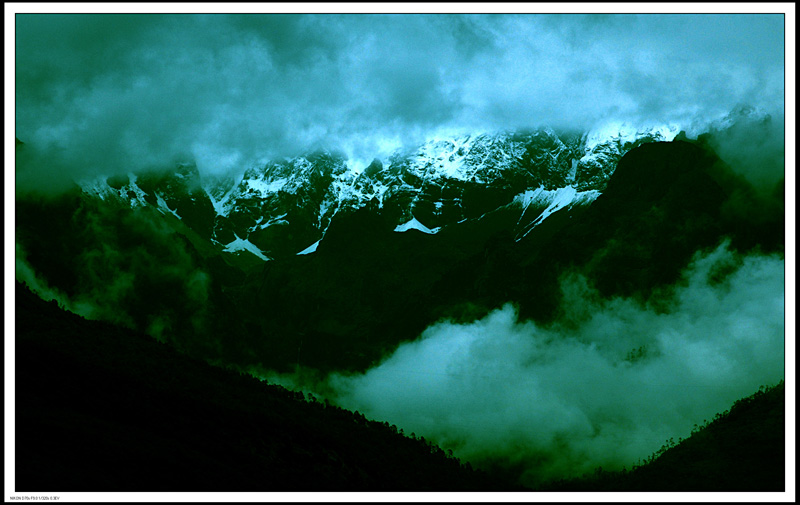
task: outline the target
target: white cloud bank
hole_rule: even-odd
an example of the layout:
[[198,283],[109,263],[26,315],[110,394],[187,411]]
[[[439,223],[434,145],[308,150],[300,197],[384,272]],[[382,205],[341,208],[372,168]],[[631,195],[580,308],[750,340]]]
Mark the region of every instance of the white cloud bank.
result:
[[[431,439],[473,464],[498,464],[523,470],[523,479],[530,484],[545,479],[579,474],[600,467],[619,470],[654,452],[670,437],[688,436],[695,422],[699,424],[765,384],[772,384],[784,377],[784,260],[777,256],[750,256],[738,259],[724,244],[708,255],[698,256],[670,297],[666,308],[644,307],[628,299],[601,301],[580,276],[564,281],[566,317],[549,328],[518,320],[514,308],[510,304],[471,324],[438,323],[428,328],[417,341],[403,344],[378,366],[361,375],[332,375],[327,383],[338,393],[337,403]],[[733,268],[732,273],[719,282],[720,273]]]

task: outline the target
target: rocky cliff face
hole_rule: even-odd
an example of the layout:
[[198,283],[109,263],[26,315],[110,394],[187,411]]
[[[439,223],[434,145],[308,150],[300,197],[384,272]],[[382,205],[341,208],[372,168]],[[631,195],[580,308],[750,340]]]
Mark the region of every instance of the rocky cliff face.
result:
[[323,151],[296,158],[272,161],[263,166],[249,168],[236,177],[202,177],[194,165],[179,165],[174,172],[82,181],[81,186],[88,197],[113,200],[132,207],[152,207],[168,218],[179,219],[220,251],[263,261],[299,254],[312,254],[337,216],[370,206],[396,233],[412,230],[433,234],[448,227],[479,219],[500,208],[512,208],[521,215],[514,232],[519,240],[550,215],[561,210],[591,203],[604,189],[620,158],[631,149],[645,142],[673,140],[678,130],[667,126],[637,130],[614,125],[606,129],[581,133],[559,133],[549,128],[526,132],[511,132],[432,139],[411,152],[397,152],[386,160],[376,159],[364,169],[354,168],[342,155]]

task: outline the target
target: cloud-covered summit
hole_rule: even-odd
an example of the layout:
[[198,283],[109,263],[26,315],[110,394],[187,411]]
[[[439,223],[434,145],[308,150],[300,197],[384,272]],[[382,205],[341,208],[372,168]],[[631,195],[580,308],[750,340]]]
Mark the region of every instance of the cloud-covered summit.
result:
[[17,14],[15,19],[16,65],[16,136],[26,143],[28,175],[17,182],[46,179],[55,186],[76,177],[159,168],[181,159],[195,159],[202,173],[238,170],[267,157],[293,155],[311,148],[331,148],[368,160],[441,131],[510,129],[548,124],[555,127],[590,128],[605,121],[701,122],[720,117],[742,102],[775,112],[784,109],[784,20],[782,15],[401,15],[397,14],[247,15],[198,14],[78,15]]

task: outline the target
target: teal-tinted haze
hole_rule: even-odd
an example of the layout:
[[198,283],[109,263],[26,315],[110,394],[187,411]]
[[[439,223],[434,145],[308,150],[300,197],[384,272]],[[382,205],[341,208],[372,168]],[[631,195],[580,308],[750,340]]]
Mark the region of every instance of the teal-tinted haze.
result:
[[[443,321],[429,327],[416,341],[402,344],[379,364],[363,374],[330,376],[329,382],[339,403],[377,419],[387,419],[410,432],[421,433],[478,465],[502,461],[502,465],[517,464],[523,469],[521,479],[529,485],[604,468],[618,471],[655,452],[666,439],[689,436],[693,425],[728,408],[734,401],[763,384],[775,384],[784,377],[784,259],[778,256],[736,256],[725,242],[708,255],[697,255],[672,295],[670,308],[663,312],[626,298],[600,299],[583,277],[564,277],[564,319],[547,328],[518,318],[511,304],[467,325]],[[736,266],[732,277],[716,286],[710,279],[722,265]]]
[[342,150],[352,157],[368,160],[442,130],[500,129],[544,125],[586,129],[606,121],[701,123],[724,115],[743,103],[774,113],[783,111],[784,79],[784,19],[782,15],[71,15],[16,14],[16,136],[28,145],[27,175],[17,182],[59,187],[76,177],[134,171],[171,165],[176,160],[195,159],[202,173],[238,170],[266,157],[290,155],[318,146]]

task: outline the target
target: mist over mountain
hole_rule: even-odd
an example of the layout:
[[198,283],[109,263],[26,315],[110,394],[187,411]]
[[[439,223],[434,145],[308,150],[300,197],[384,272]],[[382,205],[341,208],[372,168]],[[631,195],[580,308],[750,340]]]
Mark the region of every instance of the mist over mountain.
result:
[[[602,469],[618,471],[659,450],[665,439],[687,437],[694,427],[755,390],[785,380],[786,195],[782,16],[338,15],[87,15],[20,15],[16,15],[15,278],[41,298],[122,335],[144,334],[191,359],[315,395],[329,404],[423,437],[490,476],[484,483],[494,489],[503,482],[535,488]],[[472,469],[442,469],[461,490]],[[79,321],[54,315],[41,335],[56,335],[59,321]],[[261,459],[270,443],[248,431]],[[355,450],[344,469],[362,468]],[[50,352],[69,343],[54,338]]]
[[[564,316],[549,326],[521,320],[510,303],[471,323],[440,322],[426,329],[417,341],[402,344],[376,367],[362,374],[332,376],[329,383],[340,403],[379,418],[394,419],[407,430],[426,433],[467,460],[521,468],[523,482],[532,486],[551,478],[590,472],[596,468],[619,469],[654,451],[669,437],[687,437],[696,419],[705,419],[722,410],[754,382],[777,383],[783,375],[783,260],[778,256],[746,256],[740,260],[724,244],[707,256],[697,257],[683,275],[681,285],[664,300],[643,305],[630,298],[604,298],[587,285],[585,277],[567,278],[562,281]],[[712,279],[720,269],[732,270],[721,284]]]
[[326,148],[340,149],[363,166],[402,147],[412,149],[435,135],[462,134],[549,125],[554,128],[587,130],[608,122],[680,124],[691,133],[702,133],[708,123],[724,116],[739,104],[752,104],[774,114],[782,110],[784,90],[783,16],[779,15],[501,15],[160,15],[92,14],[82,15],[20,14],[16,16],[16,137],[36,148],[35,164],[18,176],[17,186],[39,191],[66,189],[73,179],[98,175],[110,176],[172,167],[176,161],[195,161],[202,175],[237,171],[256,162]]
[[[648,133],[631,142],[607,141],[578,160],[546,155],[554,143],[537,141],[544,134],[477,139],[506,150],[520,137],[519,157],[489,163],[453,141],[444,146],[463,155],[451,173],[435,176],[440,150],[394,158],[388,166],[353,175],[334,155],[314,155],[249,171],[227,188],[217,177],[207,186],[193,168],[184,165],[170,177],[138,176],[87,182],[58,199],[18,199],[17,276],[40,294],[79,314],[136,329],[211,363],[230,366],[287,386],[315,391],[337,404],[425,435],[478,467],[512,469],[526,486],[604,468],[618,469],[656,450],[664,439],[686,433],[696,421],[721,410],[757,384],[775,383],[783,377],[783,195],[760,191],[713,152],[714,132],[693,141],[658,142]],[[602,165],[608,175],[578,190],[579,181],[597,158],[619,166]],[[282,233],[260,237],[256,232],[274,227]],[[494,179],[477,161],[501,173]],[[605,159],[595,154],[622,145]],[[280,172],[280,168],[304,166],[303,170]]]

